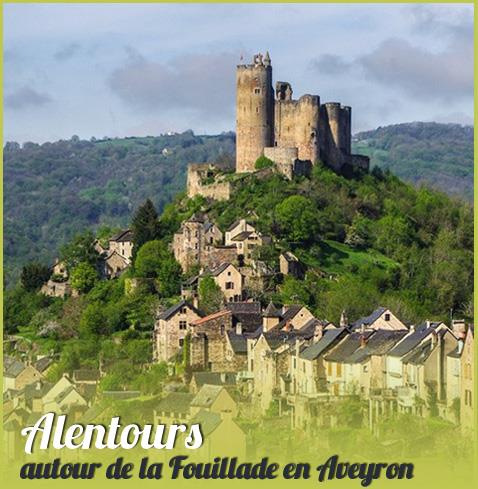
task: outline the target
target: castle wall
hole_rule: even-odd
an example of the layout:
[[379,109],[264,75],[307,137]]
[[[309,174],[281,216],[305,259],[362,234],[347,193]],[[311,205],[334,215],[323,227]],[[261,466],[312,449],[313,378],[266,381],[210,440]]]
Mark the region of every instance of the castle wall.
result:
[[197,195],[219,201],[222,200],[229,200],[231,192],[231,186],[230,182],[223,180],[215,180],[218,170],[214,165],[207,163],[205,164],[189,164],[187,171],[187,195],[190,199]]
[[254,171],[255,162],[263,153],[264,147],[273,145],[274,133],[274,92],[272,86],[272,69],[270,64],[263,64],[262,57],[256,56],[254,65],[241,65],[237,66],[236,137],[236,169],[238,173]]

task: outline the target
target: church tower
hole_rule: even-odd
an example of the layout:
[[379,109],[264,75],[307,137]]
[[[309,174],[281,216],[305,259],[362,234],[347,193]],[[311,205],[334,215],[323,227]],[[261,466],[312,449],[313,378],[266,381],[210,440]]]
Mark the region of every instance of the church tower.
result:
[[263,153],[263,147],[270,147],[274,145],[274,91],[272,85],[272,67],[268,51],[264,57],[260,54],[254,55],[253,64],[237,66],[236,134],[236,172],[241,173],[254,171],[255,162]]

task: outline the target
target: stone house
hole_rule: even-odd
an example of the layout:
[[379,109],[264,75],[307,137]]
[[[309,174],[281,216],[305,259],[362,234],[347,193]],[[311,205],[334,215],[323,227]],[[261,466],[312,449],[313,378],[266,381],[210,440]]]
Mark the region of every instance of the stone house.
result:
[[69,410],[74,407],[82,407],[86,409],[88,404],[86,400],[79,392],[74,383],[70,380],[68,376],[63,375],[61,379],[43,396],[42,400],[44,412],[54,412],[58,414],[63,414],[68,413]]
[[191,324],[202,317],[201,312],[193,305],[186,300],[183,300],[159,314],[156,319],[154,327],[153,338],[153,358],[155,362],[169,361],[172,357],[176,355],[183,346],[186,337],[191,330]]
[[228,351],[227,332],[234,328],[232,312],[228,310],[223,310],[196,320],[191,323],[191,330],[190,363],[193,369],[216,371],[234,371],[233,367],[226,356]]
[[244,218],[241,218],[233,223],[225,232],[225,245],[234,245],[235,247],[235,243],[233,240],[236,236],[242,233],[249,232],[257,232],[254,226]]
[[125,259],[128,264],[130,264],[132,259],[133,251],[133,234],[131,230],[127,229],[119,232],[109,239],[109,249],[110,253],[115,252],[120,256]]
[[459,413],[461,393],[461,358],[465,341],[459,337],[457,347],[448,354],[446,360],[446,391],[447,411],[446,416],[449,421],[456,424],[460,424],[460,418]]
[[67,267],[65,262],[60,260],[57,257],[51,269],[52,275],[54,278],[59,279],[66,280],[68,277],[68,272]]
[[468,435],[474,434],[475,424],[476,405],[475,386],[473,375],[475,366],[474,361],[474,326],[470,326],[467,331],[464,343],[461,359],[461,400],[460,404],[462,432]]
[[204,441],[201,447],[195,455],[202,460],[210,460],[219,454],[223,457],[237,457],[241,461],[246,455],[246,435],[240,426],[234,420],[231,413],[225,412],[218,413],[201,409],[193,418],[189,423],[196,423],[200,424]]
[[279,256],[279,270],[282,275],[290,275],[298,279],[302,279],[304,275],[304,269],[301,263],[297,257],[292,253],[292,252],[288,251],[283,253]]
[[37,382],[43,379],[42,374],[32,365],[27,365],[10,357],[4,361],[3,380],[3,393],[9,389],[18,391],[22,389],[26,386]]
[[345,328],[336,328],[334,327],[324,330],[322,326],[322,334],[314,337],[312,344],[306,346],[301,350],[298,348],[291,349],[290,362],[290,369],[292,385],[291,392],[297,395],[313,396],[322,392],[328,392],[326,371],[323,358],[326,353],[336,344],[349,333]]
[[155,424],[183,424],[187,423],[191,416],[191,403],[194,398],[194,394],[183,392],[169,392],[164,398],[160,400],[153,412],[153,415]]
[[190,404],[192,417],[201,410],[206,410],[210,412],[221,413],[229,413],[234,419],[238,414],[238,405],[224,386],[204,384],[195,395]]
[[405,330],[408,328],[387,308],[379,307],[368,316],[363,317],[354,322],[348,329],[355,330],[364,327],[368,329],[375,329]]
[[230,263],[224,263],[210,271],[210,274],[214,279],[216,283],[220,288],[224,295],[226,302],[239,302],[243,300],[244,290],[243,292],[244,282],[243,277],[237,267]]
[[408,330],[391,330],[377,329],[373,334],[366,338],[365,343],[363,344],[345,360],[345,372],[349,369],[352,373],[351,377],[358,380],[358,391],[362,397],[369,398],[371,394],[380,394],[385,389],[386,381],[386,356],[387,352],[397,345],[407,334]]
[[236,384],[236,378],[237,376],[235,372],[218,372],[201,371],[197,372],[193,372],[191,380],[189,387],[191,393],[196,394],[204,384],[222,386],[226,388],[235,388]]
[[458,340],[448,328],[442,328],[437,331],[433,330],[428,339],[402,358],[404,385],[398,389],[398,411],[407,412],[418,415],[427,415],[433,412],[446,419],[447,404],[446,395],[446,363],[447,355],[457,347]]
[[183,221],[179,231],[174,234],[172,246],[175,258],[185,272],[197,265],[202,266],[206,266],[208,262],[208,255],[215,244],[222,244],[223,234],[214,223],[210,222],[206,215],[200,213],[196,213],[187,220]]
[[254,230],[255,231],[244,231],[231,238],[231,241],[236,247],[239,264],[243,264],[250,265],[254,259],[253,253],[256,248],[269,244],[272,239],[268,236],[264,236],[260,233]]
[[101,262],[101,268],[100,273],[102,277],[110,279],[119,277],[123,271],[127,269],[130,265],[130,261],[117,252],[116,248],[108,252]]
[[58,297],[63,298],[72,295],[72,288],[69,281],[57,281],[50,279],[44,284],[43,284],[39,292],[50,297]]
[[195,369],[208,370],[215,372],[234,372],[246,370],[246,348],[247,338],[261,326],[260,302],[238,302],[227,304],[225,309],[195,321],[191,325],[192,334],[191,338],[190,359],[191,366]]
[[352,393],[358,394],[358,387],[360,380],[360,376],[352,369],[346,366],[347,359],[359,348],[365,346],[368,338],[372,335],[374,330],[364,330],[347,335],[337,344],[332,349],[324,358],[324,364],[326,371],[328,388],[330,393],[335,396],[339,396],[348,395]]

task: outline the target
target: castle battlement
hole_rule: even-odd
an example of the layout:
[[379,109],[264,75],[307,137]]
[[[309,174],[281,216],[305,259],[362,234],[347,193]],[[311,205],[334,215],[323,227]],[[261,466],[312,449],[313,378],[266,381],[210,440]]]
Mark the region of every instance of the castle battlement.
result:
[[338,171],[343,170],[345,166],[368,168],[366,157],[354,158],[351,152],[351,107],[342,105],[338,102],[328,102],[321,104],[319,95],[306,94],[294,100],[292,86],[289,82],[277,81],[274,92],[272,85],[272,67],[269,54],[263,56],[259,54],[254,56],[252,64],[238,66],[237,74],[236,131],[236,170],[241,173],[254,171],[257,158],[264,154],[264,148],[278,147],[283,148],[297,148],[298,160],[315,162],[319,160]]

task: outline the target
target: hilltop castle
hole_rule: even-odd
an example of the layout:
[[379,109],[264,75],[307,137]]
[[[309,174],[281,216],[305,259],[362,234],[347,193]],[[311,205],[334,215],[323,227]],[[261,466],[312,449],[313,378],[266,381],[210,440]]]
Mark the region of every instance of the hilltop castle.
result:
[[237,66],[236,139],[236,169],[238,173],[251,172],[255,170],[255,162],[263,154],[278,164],[295,159],[314,163],[320,160],[337,171],[343,171],[345,166],[360,167],[368,170],[369,161],[367,157],[351,154],[351,108],[335,102],[321,104],[319,95],[304,95],[294,101],[291,83],[278,81],[274,91],[272,83],[272,66],[268,51],[265,56],[258,54],[254,56],[252,64]]
[[[258,158],[264,156],[275,162],[275,170],[290,179],[297,175],[308,175],[313,164],[320,161],[339,173],[346,173],[355,168],[369,170],[369,157],[351,154],[351,108],[335,102],[321,104],[319,95],[303,95],[297,101],[292,98],[292,88],[289,82],[277,82],[274,90],[272,83],[272,66],[268,51],[265,56],[261,54],[254,55],[253,64],[237,65],[236,134],[236,173],[241,174],[257,172],[255,165]],[[199,195],[217,200],[228,200],[233,190],[231,181],[212,163],[188,165],[187,192],[190,198]]]

